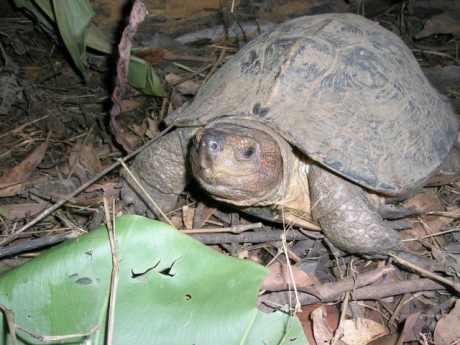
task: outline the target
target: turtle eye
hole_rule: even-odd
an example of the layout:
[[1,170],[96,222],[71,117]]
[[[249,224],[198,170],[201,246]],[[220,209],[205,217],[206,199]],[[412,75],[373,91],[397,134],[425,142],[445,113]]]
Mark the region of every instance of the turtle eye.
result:
[[249,159],[253,156],[255,152],[255,148],[252,146],[248,146],[250,147],[245,148],[242,154],[245,159]]

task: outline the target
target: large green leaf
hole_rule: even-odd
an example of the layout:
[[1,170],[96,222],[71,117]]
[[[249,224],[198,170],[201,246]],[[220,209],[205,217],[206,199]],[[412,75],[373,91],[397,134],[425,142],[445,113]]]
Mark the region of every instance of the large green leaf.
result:
[[86,53],[86,37],[92,18],[95,14],[92,8],[87,0],[53,0],[54,15],[59,32],[74,62],[82,73],[86,75],[87,62]]
[[[307,344],[297,319],[281,313],[266,314],[258,311],[255,306],[256,297],[261,281],[266,273],[266,269],[253,263],[222,255],[165,224],[137,216],[125,216],[118,219],[116,226],[116,234],[121,258],[114,330],[114,344],[198,345],[289,344]],[[103,344],[109,292],[111,269],[111,255],[106,228],[101,228],[74,240],[54,248],[22,266],[0,277],[0,303],[14,312],[17,325],[40,335],[64,335],[85,333],[98,324],[101,330],[73,343]],[[10,339],[3,315],[0,325],[0,344],[7,344]],[[18,329],[19,343],[41,343]]]

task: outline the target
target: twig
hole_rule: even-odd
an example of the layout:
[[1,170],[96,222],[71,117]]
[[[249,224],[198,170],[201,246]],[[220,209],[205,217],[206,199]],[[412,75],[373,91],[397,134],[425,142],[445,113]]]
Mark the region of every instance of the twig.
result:
[[221,233],[230,233],[239,234],[245,231],[262,228],[263,224],[259,222],[259,223],[246,224],[230,226],[231,227],[213,228],[200,228],[188,230],[181,230],[181,232],[189,234],[198,234]]
[[75,342],[80,339],[89,336],[93,334],[100,329],[98,325],[91,328],[88,332],[80,333],[65,335],[52,336],[42,335],[37,334],[27,329],[22,327],[23,326],[16,325],[17,329],[22,331],[32,337],[42,342],[47,343],[54,343],[58,342],[63,343],[74,341]]
[[[20,234],[34,225],[52,213],[66,203],[66,202],[75,197],[91,185],[120,165],[121,165],[121,161],[125,162],[144,150],[156,141],[170,130],[175,124],[172,124],[162,131],[155,137],[145,144],[139,148],[133,151],[127,155],[121,160],[116,162],[108,167],[88,181],[82,185],[73,192],[67,195],[55,204],[42,212],[29,222],[25,225],[19,229],[10,237],[0,242],[0,245],[4,245],[11,242],[15,239],[18,234]],[[0,250],[0,257],[2,254],[4,249],[2,247]]]
[[162,211],[160,207],[146,190],[137,178],[131,171],[123,161],[124,160],[119,160],[121,164],[130,177],[136,185],[136,186],[144,195],[148,202],[149,206],[155,213],[159,213],[162,219],[172,226],[175,227],[174,225],[166,214]]
[[[350,297],[352,301],[369,300],[378,300],[389,297],[394,296],[425,291],[447,290],[445,286],[430,279],[416,279],[412,280],[409,280],[385,284],[377,284],[358,288],[353,291],[353,286],[348,287],[348,291],[352,291]],[[318,286],[306,289],[307,288],[299,288],[301,305],[305,305],[316,304],[320,302],[324,303],[331,302],[337,302],[341,293],[346,292],[347,291],[340,291],[340,294],[330,294],[323,297],[314,295],[309,291],[314,290],[322,290],[323,286],[319,285]],[[341,281],[336,283],[327,283],[322,285],[341,284]],[[285,294],[288,291],[282,291],[277,293]]]
[[[357,275],[359,276],[344,279],[340,281],[332,283],[327,283],[299,288],[299,291],[307,293],[316,297],[320,301],[333,301],[339,297],[345,292],[360,288],[368,285],[374,283],[385,275],[393,271],[395,269],[390,266],[380,268]],[[353,294],[354,295],[356,290],[355,290]]]
[[202,84],[203,85],[207,82],[217,69],[222,62],[226,54],[226,50],[224,49],[222,49],[217,60],[216,61],[213,65],[210,71],[209,71]]
[[429,238],[443,235],[451,233],[460,231],[460,228],[454,228],[452,229],[438,232],[430,234],[416,238],[411,238],[402,240],[402,242],[418,241],[421,240]]
[[345,295],[341,308],[341,311],[339,320],[337,328],[335,331],[330,343],[331,345],[335,345],[339,338],[343,336],[343,322],[344,322],[349,303],[350,297],[350,291],[348,291]]
[[187,66],[177,62],[174,62],[173,65],[177,66],[177,67],[182,69],[188,72],[190,72],[197,75],[201,77],[205,77],[205,75],[203,73],[194,71],[193,69]]
[[456,62],[456,63],[460,63],[460,61],[454,57],[446,53],[439,52],[435,51],[422,49],[418,49],[412,48],[412,51],[415,52],[432,55],[444,57],[448,58]]
[[60,234],[52,236],[44,236],[39,238],[33,239],[26,241],[21,241],[20,243],[3,248],[0,254],[0,258],[10,256],[17,255],[24,252],[28,252],[46,247],[62,242],[66,240],[71,239],[78,237],[82,233],[74,231],[64,234]]
[[10,339],[11,341],[11,345],[17,345],[16,326],[14,312],[5,306],[1,304],[0,305],[0,310],[3,314],[6,321],[6,324],[8,328],[8,331],[11,337]]
[[394,259],[397,262],[402,265],[407,267],[420,274],[429,278],[447,285],[451,287],[456,291],[460,293],[460,284],[458,284],[433,272],[431,272],[404,259],[400,257],[393,253],[389,253],[388,255]]
[[289,280],[293,289],[295,298],[296,299],[296,303],[294,311],[297,313],[302,311],[301,305],[297,288],[297,284],[296,284],[289,257],[288,252],[286,237],[286,229],[284,229],[282,234],[281,237],[282,247],[286,262],[289,274]]
[[388,297],[409,293],[413,293],[422,291],[445,290],[445,286],[441,284],[437,283],[430,279],[415,279],[413,280],[409,280],[393,283],[377,285],[373,285],[360,288],[354,291],[352,295],[352,300],[376,300]]
[[[281,241],[282,230],[265,230],[261,231],[251,232],[239,234],[228,234],[224,233],[210,234],[199,234],[195,235],[191,234],[192,237],[208,245],[230,243],[261,243],[277,241]],[[291,231],[286,234],[286,238],[288,241],[297,240],[307,239],[308,237],[298,231]]]
[[193,74],[186,76],[178,80],[171,84],[171,87],[174,87],[197,76],[202,76],[205,71],[212,67],[213,67],[214,64],[209,64],[205,66],[197,71],[191,73]]
[[39,118],[25,123],[19,126],[12,130],[10,130],[4,133],[0,134],[0,138],[4,138],[3,137],[8,135],[8,134],[17,132],[23,129],[28,126],[45,119],[49,117],[49,115],[46,115]]
[[112,259],[112,264],[111,285],[109,302],[108,311],[107,334],[107,345],[112,345],[113,341],[113,337],[115,317],[115,311],[116,301],[119,279],[120,259],[118,250],[118,246],[116,237],[115,220],[116,210],[115,205],[115,201],[116,200],[112,199],[112,212],[110,212],[110,207],[109,202],[105,196],[104,199],[104,207],[107,227],[111,251]]

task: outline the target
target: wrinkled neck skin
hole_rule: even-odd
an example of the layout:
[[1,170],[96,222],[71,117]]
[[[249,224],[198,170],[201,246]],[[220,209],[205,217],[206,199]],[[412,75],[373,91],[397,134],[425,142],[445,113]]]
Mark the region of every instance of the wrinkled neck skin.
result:
[[285,223],[298,225],[313,230],[320,230],[319,226],[313,219],[311,212],[311,203],[308,178],[308,174],[311,162],[303,156],[296,155],[289,145],[289,151],[283,152],[283,156],[286,163],[285,170],[284,183],[277,196],[279,198],[273,205],[280,211]]
[[[294,152],[292,146],[276,132],[270,128],[258,122],[252,121],[245,118],[233,118],[232,122],[242,123],[247,127],[264,131],[272,136],[278,143],[283,161],[283,175],[282,180],[278,187],[268,193],[262,198],[251,198],[239,201],[229,200],[218,198],[216,199],[239,206],[269,206],[276,210],[279,216],[277,220],[286,224],[293,224],[314,230],[320,230],[320,228],[311,216],[311,206],[308,179],[308,171],[310,164],[309,160],[302,155]],[[216,121],[229,122],[228,118]]]

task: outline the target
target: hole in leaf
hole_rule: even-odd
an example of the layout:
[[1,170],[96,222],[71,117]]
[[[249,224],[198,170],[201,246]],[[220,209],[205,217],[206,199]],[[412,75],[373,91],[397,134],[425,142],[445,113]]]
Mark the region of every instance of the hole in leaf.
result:
[[88,285],[92,284],[93,280],[91,278],[87,277],[83,277],[76,280],[77,285],[78,284],[83,285]]
[[158,272],[159,273],[170,277],[174,277],[176,275],[172,273],[172,269],[175,264],[175,262],[173,262],[170,266]]
[[185,296],[185,300],[188,301],[192,299],[192,295],[190,294],[186,294]]
[[160,260],[158,260],[158,262],[154,265],[153,266],[148,268],[144,271],[139,273],[134,272],[133,268],[131,271],[131,278],[135,279],[142,276],[146,274],[157,267],[160,263]]

